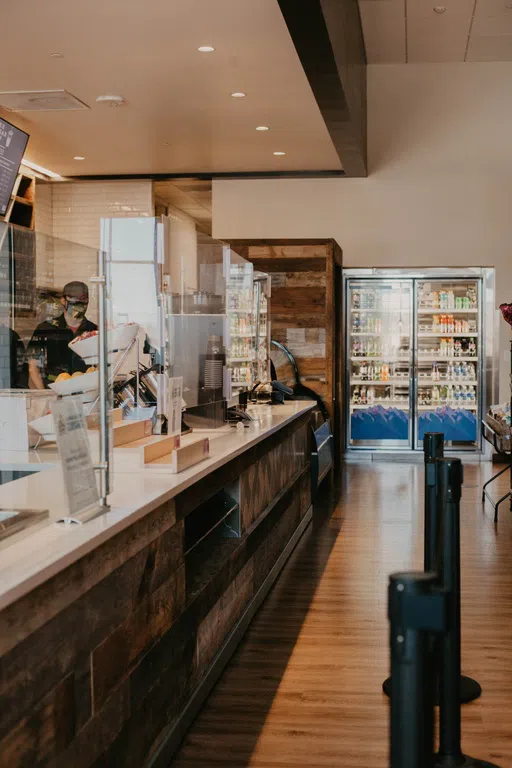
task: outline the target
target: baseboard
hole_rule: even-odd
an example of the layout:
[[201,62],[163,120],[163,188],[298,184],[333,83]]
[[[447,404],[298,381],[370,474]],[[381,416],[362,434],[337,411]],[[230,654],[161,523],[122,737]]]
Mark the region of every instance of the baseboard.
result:
[[187,732],[193,723],[200,709],[216,683],[247,630],[252,619],[266,597],[312,518],[313,509],[311,505],[266,578],[227,637],[208,670],[177,719],[169,728],[156,752],[152,756],[147,768],[168,768]]

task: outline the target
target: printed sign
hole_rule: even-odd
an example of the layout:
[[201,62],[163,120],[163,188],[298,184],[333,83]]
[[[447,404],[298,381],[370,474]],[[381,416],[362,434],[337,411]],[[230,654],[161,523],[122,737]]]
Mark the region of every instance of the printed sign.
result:
[[0,118],[0,217],[5,215],[9,204],[12,191],[25,150],[28,140],[28,134],[20,130],[10,123]]
[[27,418],[27,408],[26,401],[24,396],[2,396],[0,399],[0,450],[25,451],[29,449]]
[[52,409],[54,419],[58,450],[61,461],[70,515],[73,516],[94,506],[98,505],[99,495],[92,463],[84,413],[80,397],[64,397],[54,402]]
[[181,420],[183,393],[183,377],[168,378],[167,393],[167,404],[168,434],[170,436],[181,435]]

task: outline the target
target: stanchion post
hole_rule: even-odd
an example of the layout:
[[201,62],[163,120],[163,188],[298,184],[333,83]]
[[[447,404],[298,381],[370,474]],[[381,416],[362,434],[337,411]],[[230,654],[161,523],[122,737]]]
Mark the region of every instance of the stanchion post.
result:
[[439,484],[441,522],[442,526],[440,574],[442,587],[448,596],[448,627],[442,640],[441,663],[439,687],[439,751],[436,757],[436,768],[445,768],[456,766],[463,766],[469,768],[497,768],[490,763],[463,755],[461,747],[461,706],[460,691],[461,669],[461,618],[460,595],[460,505],[463,476],[463,469],[461,459],[438,459]]
[[390,643],[391,671],[393,682],[393,693],[390,710],[390,768],[432,768],[434,757],[434,703],[435,685],[432,673],[432,662],[430,633],[443,631],[445,627],[445,595],[436,589],[437,577],[434,573],[407,572],[390,575],[388,595],[388,615],[390,623]]
[[[437,458],[443,457],[444,447],[444,434],[437,432],[425,433],[423,442],[425,473],[424,516],[424,568],[425,572],[436,570],[437,550],[439,538],[438,533],[437,492]],[[391,698],[392,686],[392,678],[388,677],[383,684],[383,692]]]
[[437,564],[439,537],[439,518],[437,506],[438,504],[437,459],[444,457],[444,434],[439,432],[425,433],[423,442],[425,473],[424,506],[424,568],[425,572],[437,570]]

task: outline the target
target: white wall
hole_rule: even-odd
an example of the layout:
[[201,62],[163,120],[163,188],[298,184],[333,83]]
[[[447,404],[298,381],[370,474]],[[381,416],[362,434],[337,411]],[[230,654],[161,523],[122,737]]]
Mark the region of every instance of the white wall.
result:
[[[219,238],[298,238],[333,237],[342,245],[346,267],[459,266],[495,266],[497,275],[497,305],[512,298],[512,63],[470,63],[430,65],[382,65],[369,67],[368,81],[370,177],[365,179],[268,180],[227,180],[213,182],[213,235]],[[500,397],[508,397],[508,328],[502,321],[500,341]]]

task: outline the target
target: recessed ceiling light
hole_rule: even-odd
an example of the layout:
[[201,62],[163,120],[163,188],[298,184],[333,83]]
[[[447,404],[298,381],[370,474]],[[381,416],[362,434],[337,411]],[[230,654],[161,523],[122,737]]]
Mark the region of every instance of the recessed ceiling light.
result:
[[77,161],[81,161],[85,160],[85,157],[83,156],[77,156],[79,155],[73,157],[73,159]]
[[270,131],[269,126],[261,125],[262,126],[257,126],[256,129],[258,131]]
[[55,53],[51,53],[50,56],[52,58],[61,59],[59,58],[64,58],[64,54],[57,52],[53,52]]
[[284,156],[286,153],[283,151],[275,151],[273,154],[276,156]]
[[196,49],[200,52],[206,52],[204,53],[214,52],[215,50],[215,48],[211,46],[201,46]]
[[444,6],[437,6],[433,7],[434,12],[438,14],[442,14],[446,11],[446,7]]
[[247,95],[243,92],[234,92],[230,95],[234,98],[243,98]]

